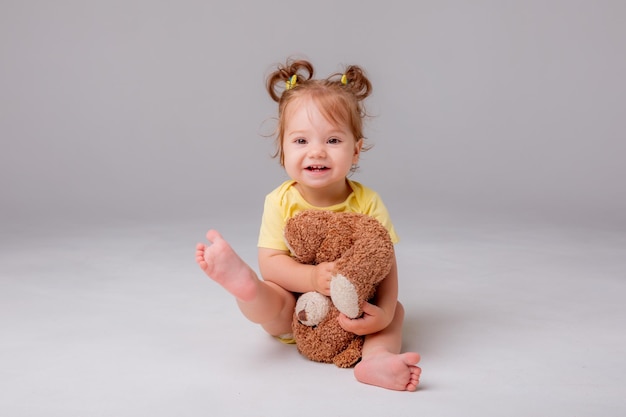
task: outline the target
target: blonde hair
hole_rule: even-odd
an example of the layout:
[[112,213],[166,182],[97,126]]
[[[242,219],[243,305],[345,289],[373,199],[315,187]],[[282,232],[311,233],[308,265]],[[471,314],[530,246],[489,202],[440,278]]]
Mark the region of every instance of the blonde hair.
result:
[[[328,121],[338,125],[342,124],[349,127],[356,140],[365,139],[363,132],[363,120],[367,115],[362,101],[371,94],[372,86],[365,73],[360,67],[353,65],[347,66],[344,73],[335,73],[324,79],[313,79],[314,69],[311,63],[305,60],[288,60],[285,65],[279,64],[276,70],[267,77],[267,90],[271,98],[278,103],[278,124],[275,131],[276,151],[273,156],[279,158],[281,166],[284,166],[283,139],[285,128],[285,112],[289,104],[302,97],[310,97],[317,105],[321,113]],[[289,84],[295,74],[295,84]],[[363,146],[362,151],[368,150],[369,146]]]

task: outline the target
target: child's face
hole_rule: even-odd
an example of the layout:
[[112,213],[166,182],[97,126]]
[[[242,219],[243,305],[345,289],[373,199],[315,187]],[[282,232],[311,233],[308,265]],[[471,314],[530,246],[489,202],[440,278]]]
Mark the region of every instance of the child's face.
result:
[[363,140],[355,138],[348,126],[336,125],[328,121],[320,112],[314,101],[306,96],[291,103],[285,113],[285,129],[283,139],[284,165],[287,174],[301,186],[319,190],[326,188],[330,190],[335,186],[345,186],[345,179],[353,164],[357,164]]

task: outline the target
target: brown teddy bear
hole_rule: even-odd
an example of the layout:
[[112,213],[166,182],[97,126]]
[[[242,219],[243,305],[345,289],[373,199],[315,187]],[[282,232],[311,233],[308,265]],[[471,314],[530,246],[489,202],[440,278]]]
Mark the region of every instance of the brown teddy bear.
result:
[[393,244],[388,232],[381,223],[372,217],[356,213],[341,213],[319,210],[306,210],[288,220],[285,229],[285,239],[293,257],[299,262],[314,265],[323,262],[336,262],[335,271],[330,286],[331,298],[316,292],[303,293],[298,299],[293,320],[293,330],[295,342],[299,352],[309,359],[320,362],[333,363],[339,367],[346,368],[353,366],[360,360],[364,337],[343,330],[337,319],[340,311],[350,318],[358,318],[362,313],[362,305],[374,296],[378,283],[388,275],[393,263]]

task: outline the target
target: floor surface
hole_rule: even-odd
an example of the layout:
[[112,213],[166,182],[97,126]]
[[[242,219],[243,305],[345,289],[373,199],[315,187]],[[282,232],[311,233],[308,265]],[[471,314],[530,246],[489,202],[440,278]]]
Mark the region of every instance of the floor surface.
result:
[[[306,361],[292,347],[278,343],[241,317],[231,297],[199,271],[193,260],[194,244],[202,238],[205,226],[200,221],[181,224],[62,228],[5,234],[0,241],[0,415],[15,417],[28,416],[199,416],[214,415],[255,416],[297,415],[302,416],[626,416],[626,233],[508,222],[434,220],[413,225],[405,220],[397,250],[400,270],[401,300],[406,307],[405,348],[421,352],[423,373],[421,389],[414,393],[388,391],[355,382],[351,371]],[[223,224],[222,231],[244,258],[256,268],[255,227],[233,222]]]

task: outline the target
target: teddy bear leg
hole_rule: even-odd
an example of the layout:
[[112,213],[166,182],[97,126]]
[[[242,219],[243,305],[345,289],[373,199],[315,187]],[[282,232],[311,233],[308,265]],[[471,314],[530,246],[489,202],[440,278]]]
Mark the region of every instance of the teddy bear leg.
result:
[[344,276],[340,274],[338,274],[332,278],[330,285],[330,290],[332,302],[339,311],[352,319],[357,318],[360,312],[360,305],[357,291],[354,285]]
[[362,353],[363,341],[364,341],[363,337],[357,337],[350,343],[348,347],[333,358],[333,362],[337,367],[344,368],[349,368],[353,366],[361,359]]
[[330,301],[328,297],[316,292],[309,292],[301,295],[296,302],[295,313],[299,321],[306,326],[314,326],[320,323],[325,318],[329,311],[330,307]]

